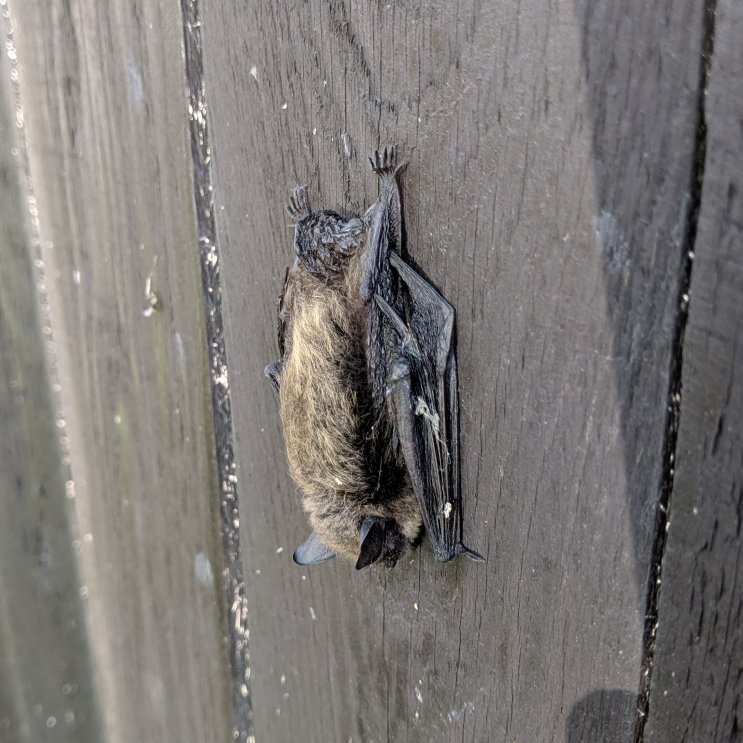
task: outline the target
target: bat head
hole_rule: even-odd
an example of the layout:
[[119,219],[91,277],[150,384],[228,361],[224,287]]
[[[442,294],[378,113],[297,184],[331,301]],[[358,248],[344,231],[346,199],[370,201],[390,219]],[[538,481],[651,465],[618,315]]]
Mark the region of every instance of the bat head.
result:
[[345,219],[335,212],[329,211],[318,211],[310,213],[295,225],[294,252],[312,274],[324,277],[344,271],[347,257],[352,254],[361,242],[365,228],[363,221],[357,218]]
[[[393,567],[409,542],[397,523],[393,520],[375,516],[371,516],[364,519],[358,531],[358,549],[355,566],[358,571],[380,560],[384,560],[388,567]],[[300,565],[311,565],[326,561],[335,557],[337,553],[323,543],[314,531],[307,540],[295,551],[293,556],[294,562]]]

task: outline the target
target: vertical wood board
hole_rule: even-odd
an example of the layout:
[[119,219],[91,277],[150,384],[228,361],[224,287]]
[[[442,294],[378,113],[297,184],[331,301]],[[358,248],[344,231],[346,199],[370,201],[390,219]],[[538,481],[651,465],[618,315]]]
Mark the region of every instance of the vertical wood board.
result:
[[[205,60],[241,500],[241,521],[251,613],[252,675],[256,736],[268,740],[416,741],[481,740],[631,740],[640,668],[646,587],[661,469],[670,358],[693,156],[701,13],[694,3],[677,0],[651,5],[627,0],[621,3],[401,3],[211,4],[204,9]],[[261,369],[276,357],[275,299],[292,252],[292,227],[283,209],[292,185],[308,184],[313,205],[358,213],[375,199],[377,185],[364,160],[372,148],[398,143],[410,161],[402,182],[410,254],[457,308],[466,538],[489,557],[485,567],[462,561],[440,567],[425,546],[391,571],[376,568],[359,574],[343,562],[306,570],[291,565],[291,552],[308,530],[286,469],[275,401]],[[352,157],[345,155],[344,134],[352,141]]]
[[83,600],[79,593],[77,553],[83,546],[70,515],[70,502],[65,496],[66,469],[62,463],[55,405],[49,381],[43,326],[39,302],[43,297],[43,283],[36,282],[28,206],[23,197],[23,152],[17,135],[15,99],[8,61],[3,58],[0,70],[0,347],[0,581],[0,739],[5,743],[32,743],[50,739],[66,743],[98,743],[101,739],[100,717],[93,682]]
[[34,2],[9,0],[30,176],[29,184],[40,262],[48,291],[50,330],[62,411],[59,421],[65,460],[69,465],[73,514],[81,537],[79,590],[86,600],[86,615],[106,741],[231,740],[232,726],[219,527],[219,491],[215,464],[208,362],[193,192],[183,54],[182,15],[177,0],[98,3],[93,0]]
[[662,564],[658,630],[646,737],[647,743],[739,741],[743,729],[743,543],[741,536],[743,517],[743,251],[743,162],[741,158],[741,134],[743,130],[743,10],[739,3],[723,0],[717,3],[714,24],[714,47],[704,104],[707,133],[706,159],[690,293],[689,318],[683,346],[682,400],[674,485],[670,505],[667,544]]

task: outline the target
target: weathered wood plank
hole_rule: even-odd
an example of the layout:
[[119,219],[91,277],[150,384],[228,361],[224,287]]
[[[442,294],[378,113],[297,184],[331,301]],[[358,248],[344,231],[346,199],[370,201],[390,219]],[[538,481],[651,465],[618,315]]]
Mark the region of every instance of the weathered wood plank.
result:
[[743,127],[743,6],[731,0],[717,2],[714,24],[714,51],[704,103],[707,139],[702,196],[691,284],[689,318],[683,346],[682,400],[674,485],[670,503],[668,539],[662,565],[658,627],[646,738],[647,742],[738,741],[743,731],[743,546],[741,531],[743,516],[743,243],[743,162],[741,158],[741,134]]
[[91,664],[77,566],[77,551],[83,547],[65,493],[66,468],[62,463],[55,407],[48,378],[44,336],[38,303],[44,285],[37,291],[28,207],[22,194],[23,152],[17,136],[15,102],[7,63],[5,59],[0,77],[0,306],[0,546],[0,739],[6,743],[34,742],[49,738],[62,742],[96,743],[101,740],[100,718],[91,676]]
[[[41,262],[48,291],[51,335],[63,414],[59,422],[69,463],[72,512],[82,538],[79,567],[94,665],[94,677],[107,741],[195,741],[232,739],[232,726],[219,527],[219,491],[215,464],[208,362],[193,193],[180,6],[176,0],[10,2],[30,176],[27,194],[34,197]],[[64,499],[64,489],[49,496]]]
[[[242,523],[251,606],[252,676],[256,734],[267,740],[410,741],[478,740],[632,740],[640,666],[646,590],[666,416],[666,397],[693,149],[701,12],[694,1],[483,4],[460,3],[220,3],[204,7],[205,52],[239,471]],[[468,541],[489,556],[486,567],[463,562],[440,567],[425,548],[391,572],[379,568],[357,575],[349,564],[332,564],[305,571],[291,565],[290,552],[308,530],[286,471],[275,400],[262,376],[263,365],[276,357],[274,304],[291,252],[292,231],[283,210],[291,185],[309,184],[312,204],[358,212],[376,196],[376,180],[364,167],[366,153],[385,142],[400,143],[411,161],[402,181],[410,253],[457,307],[465,518]],[[345,156],[342,134],[352,137],[353,157]]]

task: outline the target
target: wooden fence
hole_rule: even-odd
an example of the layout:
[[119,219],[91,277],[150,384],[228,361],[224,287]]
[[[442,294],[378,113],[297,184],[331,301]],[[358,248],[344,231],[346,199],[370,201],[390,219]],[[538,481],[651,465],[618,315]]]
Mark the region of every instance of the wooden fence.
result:
[[[454,741],[655,743],[738,741],[743,734],[743,6],[735,0],[611,0],[414,2],[131,0],[0,0],[4,45],[0,76],[0,413],[0,740],[124,743],[174,741]],[[341,562],[301,570],[290,560],[308,530],[286,467],[276,404],[261,370],[276,356],[275,301],[293,248],[284,206],[293,184],[308,184],[314,204],[358,213],[377,196],[365,155],[386,142],[399,144],[410,161],[402,181],[410,252],[457,308],[465,534],[488,561],[437,564],[426,545],[393,569],[355,570]]]

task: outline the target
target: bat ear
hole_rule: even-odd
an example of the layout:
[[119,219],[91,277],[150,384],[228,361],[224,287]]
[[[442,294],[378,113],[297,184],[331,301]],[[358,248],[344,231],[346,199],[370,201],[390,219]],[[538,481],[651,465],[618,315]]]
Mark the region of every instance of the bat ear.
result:
[[304,543],[299,546],[293,554],[293,559],[296,564],[305,566],[320,563],[331,559],[335,557],[336,553],[321,542],[315,533],[313,532]]
[[385,520],[378,517],[367,517],[362,523],[359,534],[360,542],[360,547],[355,568],[359,570],[368,566],[375,562],[381,557],[385,543]]

